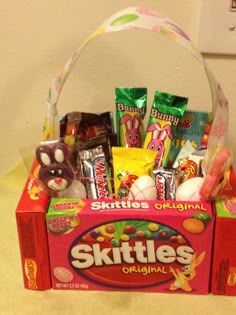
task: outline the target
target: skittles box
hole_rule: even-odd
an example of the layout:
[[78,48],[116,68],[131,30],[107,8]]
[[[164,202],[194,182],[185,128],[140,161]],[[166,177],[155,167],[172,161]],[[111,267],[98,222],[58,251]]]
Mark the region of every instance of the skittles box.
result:
[[213,294],[228,295],[236,295],[236,255],[235,251],[236,245],[236,197],[229,197],[226,199],[220,199],[216,201],[215,206],[216,211],[215,234],[214,245],[213,264],[212,271],[211,290]]
[[214,218],[211,205],[207,203],[150,201],[105,200],[52,199],[46,216],[48,236],[52,283],[53,289],[129,291],[162,292],[171,292],[201,294],[207,294],[209,290],[210,272]]

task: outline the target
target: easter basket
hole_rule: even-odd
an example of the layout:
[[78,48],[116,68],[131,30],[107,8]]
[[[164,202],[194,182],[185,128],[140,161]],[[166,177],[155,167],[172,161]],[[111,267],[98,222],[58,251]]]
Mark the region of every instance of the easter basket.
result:
[[[178,203],[173,201],[145,202],[100,201],[88,199],[50,199],[45,190],[42,191],[37,180],[39,165],[35,161],[32,171],[33,176],[29,178],[17,209],[17,218],[25,286],[31,289],[47,289],[51,287],[51,280],[53,289],[77,289],[162,291],[166,290],[164,283],[168,283],[168,293],[180,289],[184,292],[192,292],[192,288],[187,281],[178,287],[177,264],[185,264],[194,269],[199,265],[199,275],[193,281],[196,293],[209,293],[209,287],[211,252],[211,247],[213,235],[214,215],[207,199],[200,202],[193,203],[186,201]],[[185,33],[174,22],[158,13],[144,8],[131,7],[117,13],[105,20],[103,24],[85,40],[81,46],[75,51],[52,82],[47,103],[47,110],[43,128],[42,141],[46,143],[56,141],[64,137],[60,133],[60,121],[57,109],[58,100],[68,76],[79,57],[85,48],[94,38],[107,33],[132,29],[145,29],[157,34],[166,35],[188,51],[193,56],[197,59],[204,69],[209,82],[212,99],[212,110],[214,118],[209,135],[208,144],[202,163],[206,174],[207,181],[205,187],[208,187],[207,198],[215,190],[225,170],[225,165],[229,168],[228,155],[221,154],[225,148],[228,126],[228,104],[220,85],[215,79],[202,56]],[[32,246],[38,249],[32,254],[24,256],[24,227],[22,223],[26,215],[30,215],[34,223],[31,228],[31,233],[38,233],[38,225],[44,238],[44,242],[35,235]],[[183,224],[187,219],[197,219],[199,224],[188,236],[181,232]],[[125,258],[120,254],[126,250],[131,251],[131,246],[127,248],[123,243],[128,243],[131,238],[135,245],[135,252],[139,263],[138,265],[128,253]],[[166,259],[166,250],[174,251],[169,245],[164,249],[163,244],[154,245],[154,234],[159,243],[173,241],[175,259]],[[139,242],[135,238],[145,238],[147,249],[147,258],[142,253]],[[111,252],[114,257],[102,254],[106,243],[112,244]],[[100,258],[89,256],[89,251],[99,251]],[[123,258],[127,265],[117,270]],[[163,278],[156,280],[155,273],[162,274]],[[172,261],[173,265],[166,267],[165,263]],[[151,268],[153,264],[159,263],[155,270]],[[175,225],[167,224],[170,220],[175,221]],[[155,246],[160,246],[155,255]],[[79,252],[79,246],[83,247],[83,252]],[[145,267],[139,266],[146,261]],[[217,166],[211,169],[215,161]],[[119,244],[122,248],[118,254]],[[48,262],[50,255],[51,268]],[[197,240],[196,236],[197,232],[200,236]],[[99,243],[91,245],[95,240]],[[127,275],[129,280],[123,279]],[[130,213],[127,209],[133,209]],[[47,224],[45,227],[45,215]],[[109,273],[106,268],[110,268]],[[75,280],[78,275],[79,279]]]
[[[226,145],[228,126],[228,102],[219,83],[215,79],[202,56],[186,34],[173,22],[160,14],[147,9],[139,8],[129,8],[110,17],[93,33],[87,38],[79,48],[72,55],[52,82],[47,103],[47,111],[43,128],[42,141],[57,139],[64,136],[59,134],[59,118],[57,110],[57,104],[62,90],[69,74],[82,52],[92,39],[107,33],[132,29],[144,29],[149,30],[157,34],[168,36],[168,38],[174,41],[184,48],[193,56],[197,59],[204,69],[209,83],[212,99],[212,111],[214,119],[209,133],[207,149],[203,161],[203,166],[205,173],[212,172],[211,168],[213,161]],[[204,188],[214,187],[214,180],[210,176]],[[205,199],[209,199],[215,187],[205,195]],[[227,163],[227,156],[223,163]],[[218,181],[220,176],[216,176]],[[213,173],[219,172],[215,170]],[[219,175],[222,177],[222,173]]]

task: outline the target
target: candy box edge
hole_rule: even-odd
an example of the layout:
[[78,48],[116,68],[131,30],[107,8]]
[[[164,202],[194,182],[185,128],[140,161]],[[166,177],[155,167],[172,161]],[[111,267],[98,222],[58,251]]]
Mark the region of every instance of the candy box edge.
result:
[[[215,224],[215,228],[213,250],[212,270],[211,281],[211,290],[212,294],[219,295],[232,295],[236,296],[236,253],[232,250],[232,246],[236,245],[236,197],[232,196],[223,201],[223,199],[219,199],[214,203],[215,217],[216,215]],[[230,205],[231,207],[232,213],[230,213]]]
[[15,211],[18,235],[21,262],[22,266],[23,281],[25,289],[38,290],[46,290],[51,288],[51,284],[50,267],[48,245],[46,225],[46,220],[45,216],[49,200],[48,195],[42,192],[36,179],[32,177],[28,177],[21,196]]

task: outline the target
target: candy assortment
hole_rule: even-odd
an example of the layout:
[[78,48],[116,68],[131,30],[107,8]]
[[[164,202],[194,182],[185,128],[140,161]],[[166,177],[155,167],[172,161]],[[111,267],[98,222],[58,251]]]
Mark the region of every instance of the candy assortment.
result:
[[[212,244],[214,233],[215,214],[210,203],[220,196],[224,199],[229,192],[233,194],[230,171],[232,162],[231,151],[226,148],[228,116],[228,103],[219,84],[215,79],[203,58],[186,34],[172,21],[157,12],[145,8],[132,7],[121,11],[108,18],[97,30],[88,37],[69,59],[53,81],[50,90],[41,144],[36,151],[36,160],[33,165],[16,212],[25,287],[35,290],[53,289],[146,291],[208,294],[211,272]],[[113,125],[113,115],[109,112],[99,113],[70,112],[59,120],[57,116],[57,102],[70,71],[87,44],[94,38],[102,34],[127,29],[145,29],[167,37],[179,44],[196,58],[203,67],[208,79],[213,101],[213,113],[191,111],[187,98],[159,91],[154,95],[147,126],[143,124],[147,109],[147,88],[115,88],[116,131]],[[235,260],[231,264],[232,249],[227,252],[228,260],[222,258],[221,250],[224,246],[224,238],[219,230],[224,231],[224,227],[228,228],[226,220],[222,223],[217,212],[219,238],[215,237],[214,268],[215,294],[235,294]],[[234,212],[234,206],[228,200],[227,209]],[[232,235],[235,227],[230,226]],[[226,286],[231,287],[227,292]]]
[[[71,112],[61,119],[60,140],[40,145],[36,151],[36,157],[39,164],[38,180],[47,188],[51,198],[46,218],[51,269],[52,288],[57,289],[106,290],[126,290],[160,292],[198,293],[205,294],[209,292],[211,248],[213,234],[214,218],[210,204],[206,203],[212,196],[216,197],[215,190],[231,163],[230,152],[226,149],[221,151],[209,173],[204,175],[201,165],[205,150],[197,150],[192,146],[193,132],[189,136],[185,133],[186,138],[173,163],[171,163],[171,154],[174,142],[179,136],[179,126],[187,106],[187,98],[156,91],[148,125],[145,132],[143,121],[146,112],[147,88],[115,88],[117,135],[113,123],[112,113],[91,113]],[[206,179],[208,183],[213,178],[207,190],[203,189]],[[209,190],[214,183],[213,193]],[[225,158],[229,161],[224,165]],[[221,170],[216,174],[216,168]]]
[[[96,114],[76,112],[69,113],[61,119],[60,130],[60,140],[47,143],[37,148],[36,157],[40,166],[38,178],[52,196],[46,216],[47,229],[50,258],[52,287],[56,289],[95,290],[126,290],[156,292],[170,292],[208,294],[209,290],[214,220],[214,215],[210,203],[205,203],[219,196],[225,184],[224,178],[232,163],[231,151],[224,147],[216,156],[209,170],[205,173],[202,165],[207,147],[207,141],[202,142],[210,128],[210,115],[187,110],[187,98],[156,91],[146,131],[143,123],[146,112],[147,88],[115,88],[116,120],[116,135],[113,123],[113,115],[109,112]],[[202,119],[198,127],[197,118]],[[194,118],[194,128],[190,116]],[[175,146],[180,138],[179,147]]]
[[[206,175],[202,168],[202,162],[207,145],[206,141],[203,148],[199,141],[205,136],[204,132],[209,132],[209,119],[212,115],[190,111],[184,116],[187,107],[188,99],[167,93],[156,91],[147,127],[145,132],[143,121],[146,113],[147,93],[147,88],[115,88],[116,124],[117,135],[113,123],[113,116],[111,112],[99,113],[70,112],[61,119],[60,128],[60,141],[51,145],[41,145],[36,151],[36,156],[40,165],[39,178],[50,191],[54,197],[101,199],[126,198],[150,200],[209,201],[219,195],[225,174],[231,166],[231,152],[225,148],[218,154],[215,161]],[[173,153],[177,151],[173,144],[184,135],[185,141],[181,140],[182,146],[173,162]],[[201,131],[197,127],[197,118],[201,118]],[[193,141],[199,144],[194,149]],[[137,183],[135,182],[143,175],[145,180],[140,179]],[[195,127],[191,127],[193,120]],[[218,175],[218,168],[222,169]]]

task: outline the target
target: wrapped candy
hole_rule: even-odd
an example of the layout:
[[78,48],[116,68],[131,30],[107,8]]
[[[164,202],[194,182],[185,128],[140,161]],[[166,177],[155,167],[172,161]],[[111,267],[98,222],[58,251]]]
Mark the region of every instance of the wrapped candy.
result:
[[156,90],[153,103],[148,124],[147,132],[144,143],[143,147],[149,149],[157,151],[156,161],[156,166],[166,167],[168,163],[170,152],[171,152],[172,142],[176,134],[176,130],[181,118],[182,118],[187,105],[188,99],[184,97],[177,96],[170,94],[157,91]]
[[147,92],[147,88],[115,88],[116,114],[117,140],[118,145],[124,147],[133,147],[140,148],[143,146],[144,134],[143,120],[145,116],[146,112]]
[[151,150],[138,148],[113,147],[112,150],[113,161],[114,175],[115,197],[121,198],[125,198],[128,196],[130,189],[135,181],[140,177],[144,175],[148,175],[153,177],[153,171],[155,163],[156,152]]

